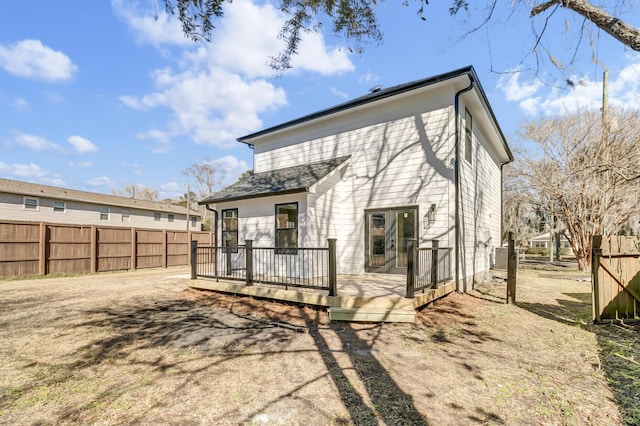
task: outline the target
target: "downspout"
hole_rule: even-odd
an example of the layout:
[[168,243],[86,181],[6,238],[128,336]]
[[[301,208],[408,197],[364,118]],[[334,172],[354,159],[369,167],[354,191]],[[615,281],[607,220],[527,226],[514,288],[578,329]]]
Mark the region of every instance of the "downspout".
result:
[[460,205],[459,207],[460,187],[459,179],[460,173],[460,151],[460,130],[459,107],[459,97],[466,92],[470,91],[474,86],[473,75],[468,75],[470,81],[469,86],[459,91],[455,94],[454,103],[455,129],[455,161],[454,174],[455,196],[455,212],[454,216],[455,228],[455,269],[456,291],[460,292],[460,260],[461,256],[460,237]]
[[212,245],[217,247],[218,235],[218,230],[217,226],[218,220],[218,211],[215,209],[210,208],[210,204],[205,204],[205,208],[209,211],[213,212],[214,214],[213,227],[215,240]]

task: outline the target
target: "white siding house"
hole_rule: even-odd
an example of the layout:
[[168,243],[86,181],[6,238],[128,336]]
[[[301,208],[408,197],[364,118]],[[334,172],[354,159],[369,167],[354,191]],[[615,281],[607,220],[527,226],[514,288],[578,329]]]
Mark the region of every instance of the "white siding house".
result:
[[407,238],[417,238],[419,246],[429,247],[434,239],[443,247],[453,247],[452,266],[459,291],[465,291],[486,274],[494,247],[500,245],[502,166],[513,159],[473,68],[469,67],[441,75],[377,91],[349,102],[237,139],[254,149],[254,174],[199,202],[214,207],[220,213],[221,239],[240,244],[252,239],[254,246],[297,247],[326,246],[328,238],[337,238],[338,270],[339,274],[388,273],[406,273]]
[[[193,210],[187,215],[187,209],[183,207],[167,203],[147,201],[30,183],[0,178],[0,220],[25,221],[69,224],[109,226],[135,228],[200,231],[202,223],[201,214]],[[187,217],[189,217],[187,228]]]

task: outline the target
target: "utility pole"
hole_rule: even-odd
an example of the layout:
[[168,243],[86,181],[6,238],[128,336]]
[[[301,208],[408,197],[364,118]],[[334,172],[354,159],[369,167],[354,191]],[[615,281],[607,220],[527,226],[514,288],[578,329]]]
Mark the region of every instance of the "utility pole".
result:
[[189,230],[190,216],[190,185],[191,184],[187,183],[187,198],[186,202],[187,214],[186,228],[187,232]]

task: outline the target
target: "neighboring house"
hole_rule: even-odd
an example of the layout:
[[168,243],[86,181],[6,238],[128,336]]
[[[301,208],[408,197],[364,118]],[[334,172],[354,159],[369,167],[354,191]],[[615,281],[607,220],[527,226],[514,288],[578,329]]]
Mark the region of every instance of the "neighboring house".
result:
[[[28,221],[75,224],[174,230],[187,230],[200,231],[202,223],[201,214],[192,210],[188,216],[186,208],[167,203],[147,201],[62,188],[5,179],[0,179],[0,220]],[[187,215],[190,223],[187,229]]]
[[237,139],[254,150],[254,174],[200,201],[219,211],[219,244],[241,244],[250,239],[256,247],[326,247],[328,238],[337,238],[338,274],[407,273],[407,239],[416,238],[420,247],[430,247],[433,240],[438,240],[441,247],[453,247],[455,255],[451,257],[458,291],[468,291],[473,283],[486,277],[494,247],[500,245],[501,217],[502,166],[513,158],[473,68],[467,68],[370,93],[355,100]]
[[[550,233],[546,232],[533,237],[529,239],[529,247],[534,248],[540,248],[549,249],[550,237]],[[560,243],[560,248],[572,251],[569,241],[561,234]],[[555,242],[554,245],[555,248]]]

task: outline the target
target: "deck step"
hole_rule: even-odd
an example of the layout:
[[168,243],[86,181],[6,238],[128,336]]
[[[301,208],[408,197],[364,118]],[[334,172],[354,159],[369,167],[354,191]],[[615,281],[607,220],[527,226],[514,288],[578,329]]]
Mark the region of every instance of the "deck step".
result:
[[370,322],[407,322],[411,323],[415,322],[416,314],[415,310],[411,309],[398,309],[378,308],[364,307],[354,308],[332,307],[329,310],[329,319],[337,321]]

